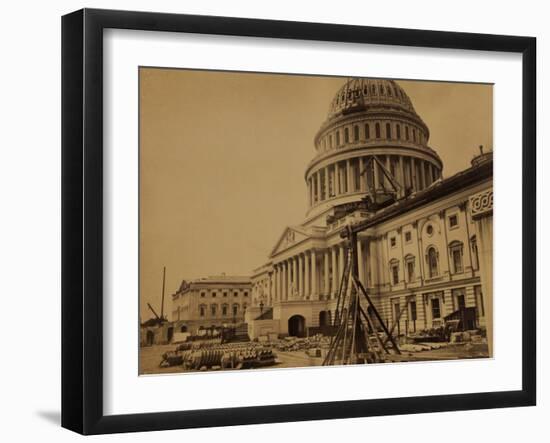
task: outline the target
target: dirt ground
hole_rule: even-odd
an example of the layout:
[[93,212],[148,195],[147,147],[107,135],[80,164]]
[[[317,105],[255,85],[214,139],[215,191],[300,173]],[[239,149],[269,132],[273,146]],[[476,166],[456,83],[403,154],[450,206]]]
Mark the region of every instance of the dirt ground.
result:
[[[488,358],[488,349],[486,344],[461,343],[447,346],[443,348],[417,352],[404,352],[400,355],[391,355],[391,362],[437,361],[442,360],[452,360],[478,358]],[[162,359],[162,354],[175,348],[175,345],[156,345],[152,346],[140,348],[140,367],[139,371],[140,375],[153,374],[181,373],[185,372],[181,366],[177,366],[161,368],[159,364]],[[311,357],[307,355],[305,351],[279,351],[275,350],[277,357],[277,363],[266,368],[293,368],[300,367],[321,366],[323,359],[319,357]]]

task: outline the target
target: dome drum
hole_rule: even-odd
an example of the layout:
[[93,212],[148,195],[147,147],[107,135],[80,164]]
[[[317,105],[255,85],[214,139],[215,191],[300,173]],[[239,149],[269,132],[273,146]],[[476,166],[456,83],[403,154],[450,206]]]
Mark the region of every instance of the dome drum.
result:
[[[441,167],[434,161],[414,156],[394,155],[375,155],[371,154],[351,157],[341,160],[336,160],[325,165],[311,170],[306,177],[306,181],[308,189],[308,199],[310,211],[328,202],[336,205],[348,202],[350,195],[357,195],[358,200],[371,190],[383,194],[392,186],[385,173],[389,173],[398,184],[403,196],[406,190],[412,192],[420,191],[430,186],[441,177]],[[376,157],[378,162],[372,161],[372,157]]]

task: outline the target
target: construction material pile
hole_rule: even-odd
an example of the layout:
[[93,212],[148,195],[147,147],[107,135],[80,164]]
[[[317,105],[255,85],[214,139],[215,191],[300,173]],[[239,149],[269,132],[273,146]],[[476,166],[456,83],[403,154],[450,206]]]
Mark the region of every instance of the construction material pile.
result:
[[284,339],[273,341],[270,344],[271,346],[280,351],[292,352],[293,351],[306,351],[313,349],[323,348],[327,348],[330,344],[330,338],[319,334],[314,336],[306,338],[286,337]]
[[210,345],[205,348],[201,348],[182,346],[178,346],[176,350],[165,353],[160,364],[161,367],[172,366],[183,366],[185,370],[230,369],[246,369],[255,368],[273,365],[276,363],[276,354],[269,348],[257,343],[226,343],[228,344]]

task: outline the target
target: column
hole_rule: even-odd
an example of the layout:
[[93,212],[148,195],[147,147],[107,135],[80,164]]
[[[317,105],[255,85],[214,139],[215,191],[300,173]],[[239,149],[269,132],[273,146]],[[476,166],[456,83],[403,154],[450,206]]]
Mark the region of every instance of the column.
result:
[[323,291],[325,296],[328,297],[330,293],[330,278],[329,280],[330,273],[329,275],[330,269],[330,254],[329,250],[328,250],[324,252],[324,286]]
[[274,280],[274,276],[273,274],[269,274],[268,283],[268,305],[270,306],[272,305],[273,289]]
[[329,184],[330,180],[329,179],[330,175],[330,171],[328,166],[324,169],[325,173],[325,198],[328,200],[330,196],[330,191],[329,193],[330,188]]
[[285,291],[284,300],[287,301],[288,299],[288,294],[290,294],[290,268],[288,260],[285,260],[284,267],[285,265],[284,271],[285,269]]
[[433,179],[433,166],[431,162],[427,162],[428,168],[428,179],[427,186],[431,185],[432,184],[434,180]]
[[379,176],[378,165],[374,157],[373,160],[373,170],[374,188],[375,190],[379,188]]
[[304,292],[307,299],[310,295],[310,280],[311,276],[310,273],[309,258],[307,253],[306,251],[304,256],[305,262],[305,266],[304,273],[305,277],[304,282]]
[[419,163],[420,167],[420,175],[422,184],[421,185],[422,189],[426,188],[427,187],[425,177],[425,172],[424,161],[422,160],[421,159]]
[[352,175],[351,160],[349,159],[348,158],[346,162],[347,172],[347,189],[348,193],[351,193],[353,189],[352,186]]
[[279,268],[279,280],[277,283],[278,288],[277,289],[277,298],[279,301],[283,301],[283,285],[284,287],[283,280],[283,268],[282,263],[278,263],[280,264],[277,264],[277,268]]
[[342,192],[342,190],[340,186],[340,165],[337,161],[334,165],[334,178],[336,189],[336,195],[340,195]]
[[367,188],[366,183],[365,160],[365,157],[361,157],[359,158],[358,159],[358,166],[359,180],[360,190],[364,192]]
[[339,283],[344,269],[344,265],[345,251],[344,246],[341,244],[339,248],[339,256],[338,273],[339,281],[338,279]]
[[279,301],[283,301],[284,293],[284,282],[283,267],[282,263],[280,263],[277,265],[279,269]]
[[417,191],[419,190],[419,186],[417,172],[416,164],[417,162],[416,158],[412,157],[411,158],[411,182],[414,186],[414,190]]
[[[386,155],[384,165],[385,165],[385,169],[391,174],[390,163],[390,156],[388,155]],[[386,176],[385,181],[386,187],[389,188],[392,186]]]
[[[452,280],[451,273],[452,275],[452,270],[450,262],[449,245],[447,230],[446,214],[444,209],[439,212],[440,221],[442,228],[443,232],[444,244],[444,250],[441,250],[439,254],[439,262],[441,273],[441,275],[445,275],[445,272]],[[469,246],[469,238],[466,245],[464,245],[464,248]],[[446,268],[442,266],[444,260],[445,260]],[[444,252],[445,257],[441,257]]]
[[312,249],[311,252],[311,299],[315,300],[319,299],[319,295],[317,279],[317,272],[316,253],[314,249]]
[[475,223],[478,249],[480,273],[483,298],[484,298],[487,339],[489,350],[489,356],[492,357],[493,342],[493,192],[492,188],[474,195],[469,198],[469,205],[472,218]]
[[298,274],[300,277],[298,280],[298,292],[300,295],[300,299],[304,298],[304,257],[301,253],[298,257],[298,266],[299,270]]
[[376,242],[376,237],[369,237],[369,254],[370,262],[371,276],[371,280],[369,283],[369,287],[375,287],[378,283],[379,279],[378,278],[378,252]]
[[313,204],[313,189],[311,177],[308,180],[309,198],[309,206],[311,207]]
[[337,267],[337,256],[336,247],[332,247],[331,249],[332,257],[332,285],[330,289],[330,293],[333,295],[337,292],[338,284],[339,283]]
[[273,277],[274,277],[273,284],[273,292],[275,300],[279,299],[278,298],[278,270],[277,265],[274,265],[274,270]]
[[358,236],[357,241],[357,251],[358,271],[358,275],[359,279],[363,285],[366,285],[365,281],[364,268],[364,263],[363,254],[362,243]]
[[399,163],[400,179],[400,183],[402,187],[402,195],[404,194],[405,188],[405,173],[403,157],[401,154],[399,157]]
[[293,256],[292,261],[292,281],[290,299],[294,299],[296,292],[298,288],[298,258]]
[[317,191],[317,202],[320,202],[321,200],[321,184],[320,171],[318,171],[314,174],[316,175]]

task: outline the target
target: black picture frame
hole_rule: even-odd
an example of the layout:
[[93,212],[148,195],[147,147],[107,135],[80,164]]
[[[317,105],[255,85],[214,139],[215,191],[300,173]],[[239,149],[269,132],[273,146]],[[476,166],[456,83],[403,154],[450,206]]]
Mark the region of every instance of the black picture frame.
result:
[[[83,434],[95,434],[312,420],[525,406],[536,405],[536,93],[536,38],[526,37],[415,30],[221,17],[84,9],[64,16],[62,20],[62,426]],[[522,390],[511,391],[297,404],[290,404],[107,416],[103,412],[103,298],[102,293],[103,271],[103,32],[107,28],[323,41],[506,52],[522,54],[523,77],[522,94],[522,153],[523,163],[522,252]]]

